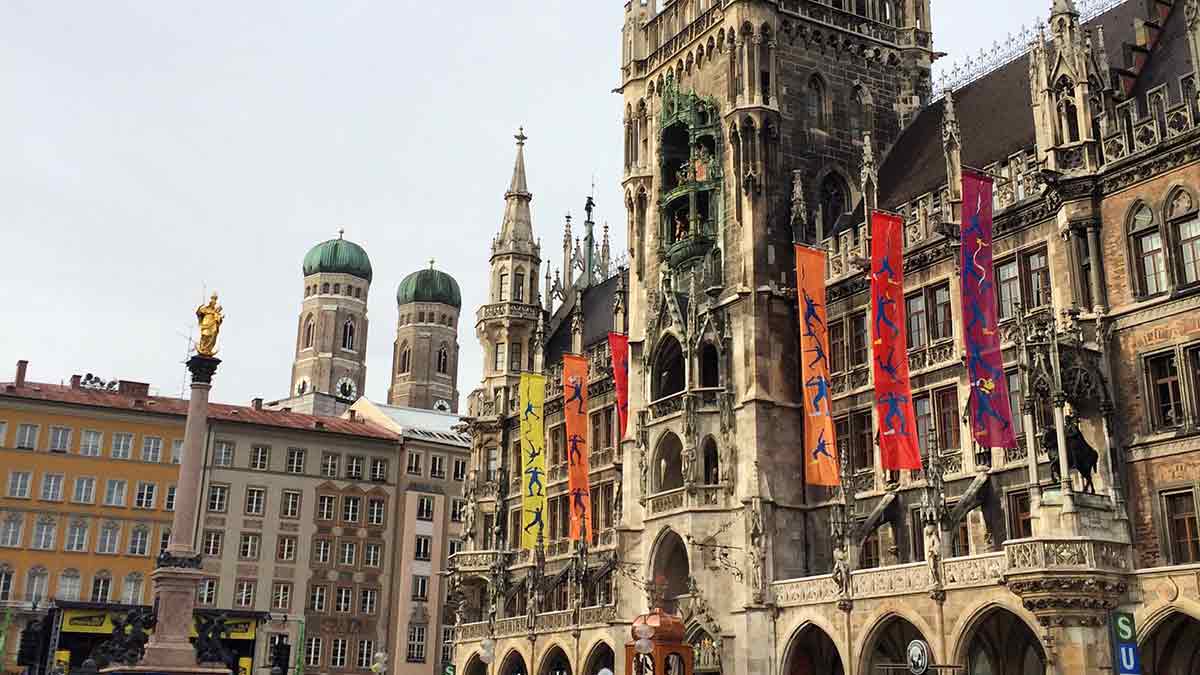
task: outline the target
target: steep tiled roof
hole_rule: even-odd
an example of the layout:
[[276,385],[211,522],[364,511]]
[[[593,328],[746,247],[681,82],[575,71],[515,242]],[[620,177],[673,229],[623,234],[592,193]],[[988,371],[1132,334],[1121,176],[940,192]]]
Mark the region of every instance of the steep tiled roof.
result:
[[[965,166],[983,167],[1036,144],[1036,133],[1032,114],[1029,75],[1029,55],[1027,54],[954,92],[953,96],[962,139],[962,161]],[[943,102],[936,102],[921,111],[888,152],[879,172],[879,200],[881,208],[894,209],[922,194],[933,191],[946,183],[946,169],[942,143]],[[1145,16],[1145,3],[1129,0],[1106,11],[1084,25],[1085,31],[1103,27],[1105,46],[1112,66],[1121,66],[1124,61],[1124,43],[1135,41],[1134,26],[1137,19]],[[1158,47],[1139,78],[1137,89],[1142,90],[1177,77],[1187,70],[1187,45],[1182,38],[1167,44],[1170,37],[1183,22],[1182,10],[1173,13]],[[1143,86],[1143,80],[1156,83]]]
[[[0,383],[0,399],[13,398],[163,415],[186,417],[189,402],[184,399],[156,396],[141,396],[54,384],[28,382],[20,388],[11,383]],[[218,403],[209,403],[209,419],[312,432],[337,434],[377,439],[398,440],[397,435],[370,422],[272,410],[260,410],[250,406],[241,406]]]
[[[613,305],[618,285],[619,275],[615,275],[597,284],[581,290],[577,297],[577,301],[582,303],[584,318],[584,327],[583,346],[587,348],[604,340],[613,329]],[[567,319],[562,321],[547,342],[545,364],[551,364],[560,361],[563,355],[571,350],[571,322],[568,315]]]

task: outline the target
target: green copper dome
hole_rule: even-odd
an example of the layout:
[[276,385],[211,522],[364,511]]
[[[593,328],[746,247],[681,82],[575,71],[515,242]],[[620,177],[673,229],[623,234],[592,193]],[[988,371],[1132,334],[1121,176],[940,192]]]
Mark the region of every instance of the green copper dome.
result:
[[397,304],[402,305],[417,302],[445,304],[461,310],[461,295],[458,283],[448,274],[431,267],[408,275],[399,285],[397,291]]
[[366,251],[359,245],[341,238],[339,233],[339,238],[326,241],[314,246],[305,256],[303,262],[303,271],[305,276],[321,273],[339,273],[353,275],[369,282],[372,278],[372,267]]

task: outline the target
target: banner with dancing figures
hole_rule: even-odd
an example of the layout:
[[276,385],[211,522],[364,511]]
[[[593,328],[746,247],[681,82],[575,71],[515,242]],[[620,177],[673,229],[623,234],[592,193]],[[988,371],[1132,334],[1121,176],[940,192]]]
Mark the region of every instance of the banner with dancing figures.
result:
[[993,222],[993,181],[989,176],[963,170],[963,226],[961,234],[961,291],[968,375],[970,387],[968,406],[972,435],[980,447],[1016,447],[1007,381],[1003,367],[997,319],[997,309],[992,246]]
[[587,359],[581,355],[567,354],[563,358],[563,411],[565,422],[566,445],[568,457],[568,487],[570,503],[570,539],[590,541],[591,533],[591,511],[589,473],[590,466],[587,436],[588,426],[587,400],[588,366]]
[[628,350],[628,336],[620,333],[609,332],[609,342],[612,359],[612,368],[617,404],[618,428],[618,443],[625,438],[628,419],[628,381],[629,373]]
[[546,512],[546,470],[544,420],[545,378],[539,374],[523,373],[520,380],[520,407],[521,413],[519,430],[521,451],[521,495],[522,501],[521,546],[532,550],[537,547],[540,534],[546,541],[548,516]]
[[825,292],[825,275],[826,255],[824,251],[797,244],[795,248],[798,296],[801,318],[801,371],[805,414],[804,427],[805,479],[809,485],[836,486],[840,483],[830,385],[831,366],[828,355],[829,347],[826,321]]
[[922,466],[911,391],[907,353],[907,332],[904,286],[902,220],[899,216],[873,211],[871,225],[872,230],[870,280],[872,303],[872,354],[881,458],[884,470],[918,469]]

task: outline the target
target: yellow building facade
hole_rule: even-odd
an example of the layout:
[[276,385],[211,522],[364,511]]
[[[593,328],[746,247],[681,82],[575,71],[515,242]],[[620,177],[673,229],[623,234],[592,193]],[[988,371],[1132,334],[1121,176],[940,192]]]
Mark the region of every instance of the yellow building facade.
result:
[[0,554],[0,625],[8,624],[1,657],[4,672],[20,672],[15,660],[21,628],[44,611],[50,600],[144,604],[152,598],[149,578],[157,555],[169,535],[185,418],[186,401],[151,397],[146,384],[122,382],[112,385],[73,378],[70,386],[25,382],[25,364],[19,364],[16,381],[0,385]]

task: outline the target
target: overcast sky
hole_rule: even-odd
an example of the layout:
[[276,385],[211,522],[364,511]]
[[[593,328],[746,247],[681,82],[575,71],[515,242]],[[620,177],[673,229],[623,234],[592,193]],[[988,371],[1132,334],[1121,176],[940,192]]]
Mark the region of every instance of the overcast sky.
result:
[[[474,333],[474,311],[486,294],[488,243],[499,226],[514,153],[513,133],[524,124],[535,230],[544,239],[543,256],[559,264],[563,214],[580,214],[595,175],[598,220],[613,223],[614,251],[624,249],[623,208],[620,202],[621,102],[611,91],[618,82],[619,38],[624,0],[445,0],[233,2],[7,0],[0,4],[0,293],[0,380],[11,380],[16,359],[31,359],[30,379],[57,382],[79,372],[149,382],[164,395],[178,395],[184,382],[183,362],[203,289],[217,289],[227,313],[213,398],[229,402],[286,396],[302,290],[301,259],[310,247],[346,227],[346,237],[365,246],[373,263],[367,396],[385,399],[396,317],[394,290],[400,279],[434,259],[463,286],[460,385],[463,398],[479,381],[482,358]],[[957,59],[1046,14],[1051,0],[942,0],[934,5],[935,47]]]

